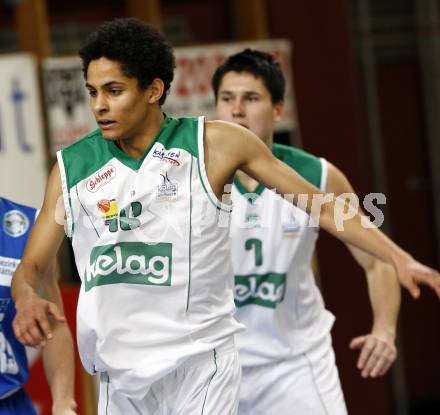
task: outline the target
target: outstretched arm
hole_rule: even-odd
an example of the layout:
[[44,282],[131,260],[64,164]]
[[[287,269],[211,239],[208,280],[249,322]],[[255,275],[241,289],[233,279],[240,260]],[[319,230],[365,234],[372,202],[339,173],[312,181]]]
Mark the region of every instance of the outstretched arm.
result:
[[[367,280],[369,297],[373,313],[373,325],[370,333],[354,338],[350,344],[350,348],[360,350],[357,366],[363,377],[375,377],[384,375],[388,370],[397,357],[397,350],[395,344],[398,317],[401,296],[399,283],[393,267],[352,246],[347,245],[352,254],[365,273]],[[355,194],[352,186],[343,173],[332,164],[328,163],[328,174],[327,191],[338,196],[342,194]],[[358,213],[362,214],[360,208]]]
[[[353,245],[386,262],[394,267],[398,276],[400,283],[408,289],[415,299],[421,294],[418,284],[422,283],[431,286],[440,298],[440,274],[436,271],[417,262],[412,257],[393,242],[370,222],[366,217],[362,217],[355,211],[344,220],[341,228],[341,215],[345,209],[350,211],[354,208],[330,194],[325,194],[305,180],[291,168],[273,156],[266,146],[254,134],[242,127],[218,121],[207,125],[206,133],[207,137],[208,157],[213,158],[214,166],[208,173],[211,183],[222,182],[222,186],[229,181],[237,169],[241,169],[250,176],[267,187],[274,189],[285,197],[290,197],[293,203],[300,206],[309,213],[313,213],[313,209],[317,205],[313,202],[320,198],[322,202],[317,216],[320,226],[342,241]],[[224,161],[220,160],[216,155],[222,154]],[[211,174],[215,168],[219,172]]]
[[[76,415],[76,405],[74,397],[74,349],[72,337],[67,323],[52,321],[52,339],[48,341],[43,350],[43,359],[46,378],[50,387],[52,398],[52,415]],[[61,295],[57,281],[57,277],[56,264],[54,263],[48,270],[41,281],[41,292],[45,299],[55,304],[63,313],[63,307]]]
[[356,337],[350,343],[350,348],[360,350],[357,366],[363,377],[375,377],[384,375],[388,370],[397,357],[397,350],[395,344],[398,312],[400,307],[400,288],[396,278],[394,269],[390,266],[377,259],[371,260],[371,257],[353,247],[353,254],[359,263],[365,270],[368,283],[368,289],[370,301],[373,312],[373,325],[370,333]]
[[59,323],[65,322],[65,317],[56,304],[41,297],[40,293],[42,286],[43,275],[48,272],[54,258],[63,238],[64,232],[62,224],[64,219],[64,212],[58,203],[61,193],[61,185],[58,167],[56,164],[49,177],[43,206],[33,226],[20,264],[13,276],[11,288],[12,297],[15,303],[17,313],[13,323],[14,332],[18,340],[27,346],[45,346],[47,341],[53,337],[52,329],[48,318],[49,316]]

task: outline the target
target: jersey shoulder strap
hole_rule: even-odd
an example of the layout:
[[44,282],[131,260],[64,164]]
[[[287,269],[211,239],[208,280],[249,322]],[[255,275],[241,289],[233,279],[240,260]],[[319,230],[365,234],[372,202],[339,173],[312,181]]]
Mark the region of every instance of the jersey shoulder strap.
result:
[[108,148],[108,144],[102,136],[101,130],[98,129],[91,132],[73,144],[58,152],[57,156],[59,163],[62,161],[63,166],[61,168],[66,171],[66,176],[68,189],[70,189],[78,183],[98,170],[114,157]]
[[194,117],[185,117],[175,118],[166,116],[162,127],[157,137],[157,142],[163,145],[166,149],[173,148],[179,148],[189,153],[195,157],[199,157],[198,150],[198,140],[199,120]]
[[274,143],[272,149],[274,156],[288,165],[309,182],[322,190],[323,182],[323,160],[303,150],[282,144]]

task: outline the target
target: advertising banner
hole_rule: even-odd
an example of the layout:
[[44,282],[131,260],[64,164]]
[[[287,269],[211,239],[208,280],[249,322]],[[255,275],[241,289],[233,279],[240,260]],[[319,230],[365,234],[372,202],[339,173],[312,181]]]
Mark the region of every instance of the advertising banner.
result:
[[48,58],[43,63],[43,78],[48,118],[51,152],[52,154],[70,144],[98,127],[89,107],[88,98],[88,93],[86,89],[81,67],[81,62],[79,57],[64,57],[62,58]]
[[231,43],[192,47],[181,47],[175,49],[176,63],[176,70],[170,93],[163,110],[174,116],[185,116],[204,115],[209,119],[215,119],[215,107],[214,98],[211,86],[211,80],[215,70],[230,55],[241,51],[246,48],[261,50],[272,54],[280,64],[286,78],[286,92],[283,118],[277,125],[277,130],[290,131],[294,130],[297,124],[295,104],[293,91],[291,63],[291,43],[286,40],[267,40],[242,43]]
[[0,59],[0,195],[16,202],[28,204],[39,208],[43,200],[46,177],[45,153],[44,134],[36,64],[32,56],[26,54],[2,55]]
[[[247,47],[262,50],[272,54],[280,64],[286,77],[286,95],[284,116],[277,126],[278,131],[294,131],[297,125],[297,121],[291,71],[291,43],[286,40],[268,40],[242,43],[216,44],[203,46],[181,47],[175,48],[176,64],[175,76],[172,84],[170,93],[163,108],[170,116],[193,116],[204,115],[209,119],[215,119],[215,111],[214,98],[211,89],[211,79],[215,70],[229,55],[240,51]],[[47,58],[43,64],[43,75],[49,126],[51,147],[52,152],[72,143],[97,127],[90,109],[79,57]]]

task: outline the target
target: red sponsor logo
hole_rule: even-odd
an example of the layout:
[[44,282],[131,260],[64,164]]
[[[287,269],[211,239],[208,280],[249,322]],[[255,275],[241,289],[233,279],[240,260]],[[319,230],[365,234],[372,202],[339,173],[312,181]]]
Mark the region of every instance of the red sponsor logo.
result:
[[112,165],[108,165],[101,169],[93,176],[87,180],[87,190],[94,193],[108,183],[114,178],[116,174],[116,170]]
[[177,166],[181,165],[180,164],[177,160],[171,159],[173,158],[163,157],[165,158],[160,159],[164,162]]
[[105,200],[100,200],[97,205],[99,210],[103,213],[107,213],[110,209],[111,205],[111,202],[112,201],[108,200],[103,199]]

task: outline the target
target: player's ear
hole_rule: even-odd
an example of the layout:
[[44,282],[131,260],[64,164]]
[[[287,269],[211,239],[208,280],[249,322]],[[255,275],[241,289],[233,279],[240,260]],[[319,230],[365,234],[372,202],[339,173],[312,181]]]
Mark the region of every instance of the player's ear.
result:
[[284,110],[284,103],[283,101],[279,101],[279,102],[274,104],[273,106],[274,120],[277,122],[281,120]]
[[164,84],[162,80],[158,78],[155,78],[148,87],[146,91],[147,102],[150,104],[154,104],[154,103],[158,102],[164,93],[164,88],[165,90]]

